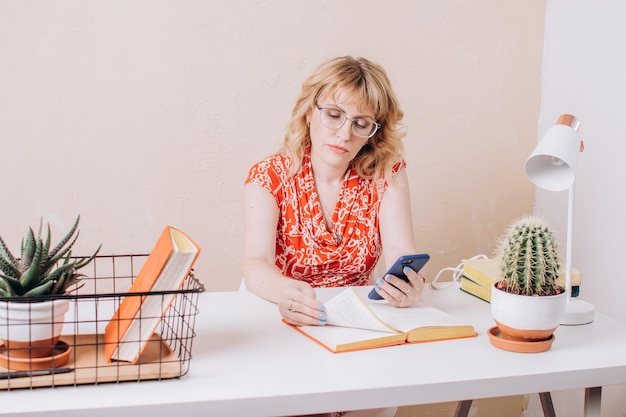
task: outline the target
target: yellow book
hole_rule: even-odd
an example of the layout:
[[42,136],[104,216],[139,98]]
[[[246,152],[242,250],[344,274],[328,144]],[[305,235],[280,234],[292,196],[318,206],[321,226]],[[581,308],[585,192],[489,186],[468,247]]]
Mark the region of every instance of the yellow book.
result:
[[493,282],[497,281],[500,274],[499,268],[495,259],[490,259],[479,258],[475,259],[463,260],[463,275],[479,285],[486,287],[490,287]]
[[[492,283],[498,280],[500,276],[500,272],[496,259],[490,259],[479,258],[475,259],[463,260],[463,272],[461,278],[461,289],[480,298],[490,301],[490,291]],[[578,295],[581,278],[581,274],[576,268],[572,268],[572,293],[574,297]],[[558,282],[561,286],[565,287],[565,273],[564,266],[562,266]],[[488,299],[484,296],[487,292],[477,287],[484,287],[489,288],[489,295]]]
[[385,302],[365,300],[351,286],[325,303],[328,324],[320,326],[290,326],[334,353],[343,352],[409,343],[415,343],[478,336],[473,326],[465,323],[460,323],[442,311],[421,303],[405,308],[396,308]]
[[490,302],[491,298],[491,286],[484,286],[478,283],[463,275],[461,275],[461,284],[460,289],[485,301]]
[[[572,279],[571,283],[572,287],[572,296],[574,297],[578,296],[580,283],[581,283],[581,273],[576,268],[572,267]],[[565,287],[565,274],[564,267],[563,265],[561,272],[557,281],[561,286]]]

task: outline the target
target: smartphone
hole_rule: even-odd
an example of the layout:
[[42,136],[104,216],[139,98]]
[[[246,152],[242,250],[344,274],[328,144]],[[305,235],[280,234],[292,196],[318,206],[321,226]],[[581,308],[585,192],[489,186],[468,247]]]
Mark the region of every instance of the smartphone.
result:
[[[420,271],[430,258],[429,254],[416,254],[412,255],[400,256],[392,266],[384,275],[390,274],[396,276],[404,281],[409,282],[408,278],[403,271],[404,266],[408,266],[416,272]],[[368,298],[374,300],[379,300],[383,299],[376,291],[373,287],[368,296]]]

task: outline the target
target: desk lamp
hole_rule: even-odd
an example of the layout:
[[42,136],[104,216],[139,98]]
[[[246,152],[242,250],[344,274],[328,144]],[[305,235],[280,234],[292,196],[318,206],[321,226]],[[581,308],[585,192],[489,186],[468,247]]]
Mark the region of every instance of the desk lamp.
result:
[[548,191],[558,191],[569,190],[568,203],[567,238],[565,268],[565,285],[568,296],[565,315],[562,324],[567,325],[578,325],[590,323],[594,320],[594,306],[588,302],[572,297],[571,283],[572,279],[572,239],[575,171],[578,154],[584,150],[584,144],[578,132],[580,124],[577,118],[569,114],[562,114],[558,119],[556,124],[550,127],[527,160],[525,164],[526,175],[537,186]]

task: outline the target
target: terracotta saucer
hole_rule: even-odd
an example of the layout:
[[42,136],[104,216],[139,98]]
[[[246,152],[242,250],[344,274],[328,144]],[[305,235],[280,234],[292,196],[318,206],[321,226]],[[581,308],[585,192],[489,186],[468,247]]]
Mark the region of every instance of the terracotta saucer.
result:
[[7,350],[4,346],[0,346],[0,365],[8,369],[21,371],[42,370],[60,367],[66,364],[69,360],[72,349],[66,342],[59,340],[55,346],[52,356],[36,358],[22,358],[10,356],[7,354]]
[[489,339],[492,345],[501,349],[514,352],[525,353],[537,353],[546,351],[550,349],[552,344],[556,337],[553,335],[547,339],[539,341],[530,341],[505,339],[496,325],[488,330]]

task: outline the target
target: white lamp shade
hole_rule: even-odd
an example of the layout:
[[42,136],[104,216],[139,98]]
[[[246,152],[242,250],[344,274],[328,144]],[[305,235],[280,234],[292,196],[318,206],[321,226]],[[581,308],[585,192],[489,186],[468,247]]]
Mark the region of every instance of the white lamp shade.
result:
[[565,315],[560,324],[574,325],[587,324],[594,320],[594,305],[581,300],[574,300],[571,293],[572,271],[572,238],[575,172],[578,155],[585,148],[578,132],[579,123],[577,118],[569,114],[564,114],[558,117],[556,125],[550,127],[527,160],[525,164],[525,170],[528,177],[536,186],[549,191],[561,191],[569,188],[566,255],[565,264],[565,287],[568,294]]
[[543,137],[525,163],[525,170],[528,177],[536,186],[549,191],[560,191],[565,190],[573,185],[575,178],[575,170],[581,142],[580,136],[576,130],[570,126],[561,124],[551,126]]

